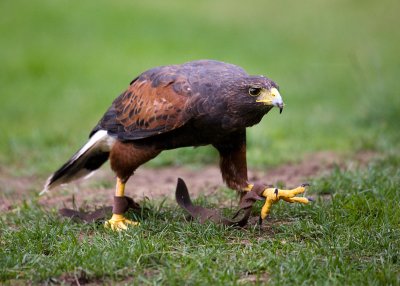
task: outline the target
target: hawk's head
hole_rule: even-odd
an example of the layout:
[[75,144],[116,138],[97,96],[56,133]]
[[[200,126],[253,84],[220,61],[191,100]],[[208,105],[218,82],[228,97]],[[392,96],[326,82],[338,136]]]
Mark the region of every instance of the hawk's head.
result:
[[247,92],[255,106],[261,105],[273,108],[274,106],[279,108],[281,114],[283,109],[284,105],[282,98],[279,92],[279,88],[276,83],[262,76],[258,77],[250,77],[244,80],[242,84],[241,92],[245,93],[247,90]]
[[262,118],[266,114],[274,107],[278,107],[282,113],[284,105],[282,98],[279,92],[279,88],[277,84],[271,80],[263,76],[258,76],[240,75],[242,76],[236,77],[234,81],[230,80],[221,82],[222,92],[219,96],[222,96],[227,105],[227,112],[232,122],[237,126],[251,126],[258,123]]

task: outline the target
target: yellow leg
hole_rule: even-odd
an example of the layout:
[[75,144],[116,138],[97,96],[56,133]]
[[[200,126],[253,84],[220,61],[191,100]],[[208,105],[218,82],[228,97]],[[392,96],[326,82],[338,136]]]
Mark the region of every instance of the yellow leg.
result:
[[254,185],[252,184],[247,184],[249,185],[242,190],[245,192],[250,192],[252,189]]
[[123,197],[124,195],[125,187],[125,183],[122,182],[120,178],[117,178],[116,188],[115,195],[115,196],[119,197]]
[[[137,226],[141,223],[133,221],[126,219],[123,214],[113,214],[111,219],[105,222],[105,226],[106,228],[110,228],[115,231],[127,230],[128,226],[129,225]],[[117,197],[124,197],[125,183],[123,183],[118,177],[117,180],[115,195]]]

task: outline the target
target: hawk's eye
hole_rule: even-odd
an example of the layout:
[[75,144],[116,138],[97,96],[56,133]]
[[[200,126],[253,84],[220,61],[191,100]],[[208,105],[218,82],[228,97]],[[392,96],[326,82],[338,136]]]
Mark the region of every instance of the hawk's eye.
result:
[[250,88],[249,89],[249,94],[252,96],[256,96],[260,94],[261,90],[261,88],[258,88],[252,87]]

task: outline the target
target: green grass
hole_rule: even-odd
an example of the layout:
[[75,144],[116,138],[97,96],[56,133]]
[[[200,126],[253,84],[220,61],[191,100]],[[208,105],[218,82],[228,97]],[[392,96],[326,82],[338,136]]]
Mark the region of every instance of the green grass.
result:
[[[257,227],[241,230],[187,222],[182,211],[170,203],[157,211],[159,203],[150,203],[150,213],[141,218],[142,226],[123,233],[112,233],[97,225],[83,225],[60,219],[54,210],[42,209],[34,197],[14,206],[15,210],[0,215],[0,281],[10,284],[43,283],[73,283],[77,279],[100,283],[175,284],[209,284],[232,285],[249,282],[248,278],[279,285],[352,285],[398,285],[400,276],[399,173],[400,71],[399,2],[394,0],[376,1],[260,1],[127,1],[17,1],[0,1],[0,175],[2,196],[7,196],[7,177],[15,177],[22,180],[41,180],[58,167],[84,143],[89,132],[112,101],[136,75],[151,67],[204,58],[216,59],[240,65],[252,74],[265,74],[279,83],[286,107],[281,116],[275,109],[258,125],[248,130],[248,162],[251,167],[263,168],[301,159],[308,153],[327,150],[350,156],[360,150],[372,150],[382,154],[384,159],[374,162],[364,170],[342,171],[338,169],[328,176],[314,179],[312,193],[325,195],[309,206],[280,205],[274,206],[270,225],[260,233]],[[205,147],[194,149],[188,148],[165,152],[151,162],[150,166],[217,163],[217,153]],[[214,205],[233,198],[223,192]],[[199,198],[198,203],[209,204],[211,198]]]
[[[400,157],[396,156],[372,163],[366,170],[342,171],[338,169],[330,175],[314,182],[311,192],[315,194],[332,194],[329,199],[319,199],[310,205],[303,206],[281,203],[274,206],[268,226],[261,231],[254,225],[245,230],[228,228],[211,224],[202,225],[186,221],[184,212],[171,205],[160,207],[150,203],[150,211],[140,218],[142,225],[119,234],[106,230],[100,225],[92,224],[84,225],[60,219],[55,212],[44,211],[35,203],[28,202],[17,211],[2,218],[0,222],[1,235],[0,246],[0,280],[4,281],[57,282],[76,276],[81,281],[118,281],[126,283],[175,285],[187,284],[235,285],[250,275],[263,281],[268,277],[270,285],[320,285],[324,284],[341,285],[398,285],[400,281],[400,207],[398,199],[398,187],[400,183]],[[219,199],[225,200],[223,192]]]

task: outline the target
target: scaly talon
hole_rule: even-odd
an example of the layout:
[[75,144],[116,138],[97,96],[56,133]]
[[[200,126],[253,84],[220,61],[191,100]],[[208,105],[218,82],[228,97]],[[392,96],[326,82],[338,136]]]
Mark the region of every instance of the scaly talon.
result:
[[262,194],[266,199],[265,203],[261,210],[261,214],[260,216],[262,220],[266,218],[270,211],[272,204],[277,203],[281,198],[287,202],[292,203],[296,202],[306,204],[310,201],[304,197],[295,197],[299,194],[304,193],[305,189],[310,184],[302,184],[301,186],[291,190],[280,190],[276,188],[266,188]]
[[127,230],[129,224],[130,225],[136,226],[140,225],[140,223],[135,221],[132,221],[126,218],[122,215],[117,214],[113,214],[112,218],[104,223],[106,228],[111,228],[111,230],[116,231]]

